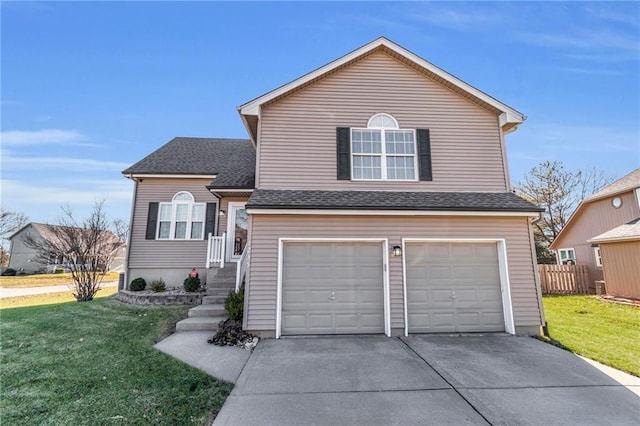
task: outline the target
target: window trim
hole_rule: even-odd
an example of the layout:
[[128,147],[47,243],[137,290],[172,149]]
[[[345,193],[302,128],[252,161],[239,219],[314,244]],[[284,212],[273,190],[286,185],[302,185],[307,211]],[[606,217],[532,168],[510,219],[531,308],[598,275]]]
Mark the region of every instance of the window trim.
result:
[[[562,256],[562,252],[567,252],[566,260],[572,259],[574,263],[574,265],[576,264],[577,260],[574,248],[569,247],[567,248],[561,248],[557,250],[557,261],[558,265],[566,265],[563,261]],[[569,250],[573,253],[572,257],[568,256],[568,255]]]
[[[370,117],[365,128],[354,127],[350,128],[350,169],[352,181],[374,181],[403,182],[418,182],[420,177],[418,158],[418,148],[417,133],[416,129],[406,129],[400,128],[397,120],[389,114],[383,113],[378,113]],[[412,132],[413,138],[414,154],[388,154],[386,151],[386,131],[399,131]],[[355,153],[353,146],[354,142],[353,131],[380,131],[381,153]],[[414,177],[409,179],[392,179],[388,178],[387,167],[387,159],[391,157],[413,157],[413,163]],[[355,164],[354,157],[359,156],[380,157],[381,178],[355,178]],[[372,121],[380,116],[387,117],[393,121],[395,127],[371,126]]]
[[593,247],[594,251],[595,261],[597,267],[601,268],[603,267],[602,260],[601,251],[599,246],[595,247]]
[[[187,191],[178,191],[172,198],[172,202],[158,202],[158,210],[155,239],[163,241],[176,240],[180,241],[197,240],[203,240],[206,224],[206,203],[196,203],[193,194]],[[185,238],[177,238],[175,235],[176,226],[177,222],[176,218],[177,208],[181,205],[187,205],[187,216],[185,234]],[[195,206],[202,206],[203,216],[201,221],[193,221],[193,211]],[[161,223],[169,222],[169,238],[164,238],[160,236],[160,231]],[[170,206],[171,216],[170,221],[162,220],[161,217],[163,206]],[[197,223],[202,223],[201,231],[199,236],[193,237],[191,235],[192,227],[194,222]],[[182,194],[187,194],[191,197],[191,201],[185,200],[176,200],[177,197]]]

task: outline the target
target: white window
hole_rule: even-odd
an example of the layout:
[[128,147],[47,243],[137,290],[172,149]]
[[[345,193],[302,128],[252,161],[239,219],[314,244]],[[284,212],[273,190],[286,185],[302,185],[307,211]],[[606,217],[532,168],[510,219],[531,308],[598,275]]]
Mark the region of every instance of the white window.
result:
[[594,253],[597,267],[602,267],[602,260],[601,256],[600,247],[594,247]]
[[417,180],[417,163],[415,130],[408,130],[400,129],[396,120],[388,114],[377,114],[370,118],[366,129],[351,128],[352,179],[357,180]]
[[558,264],[563,265],[571,264],[575,266],[576,262],[575,252],[573,248],[564,248],[558,250]]
[[190,192],[182,191],[175,194],[171,203],[159,203],[159,209],[157,235],[157,239],[203,239],[205,215],[205,203],[195,203],[195,199]]

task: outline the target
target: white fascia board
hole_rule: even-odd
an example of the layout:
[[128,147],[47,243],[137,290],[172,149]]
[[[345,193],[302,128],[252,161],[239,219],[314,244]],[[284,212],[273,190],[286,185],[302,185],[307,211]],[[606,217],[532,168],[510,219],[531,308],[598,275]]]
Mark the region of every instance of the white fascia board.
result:
[[507,114],[504,119],[506,123],[522,123],[526,118],[523,114],[474,87],[425,60],[382,36],[381,37],[305,75],[238,107],[241,114],[248,115],[257,115],[260,105],[278,97],[335,69],[378,47],[383,46],[404,57],[446,81],[458,87],[486,103]]
[[240,193],[241,192],[251,193],[255,190],[254,189],[234,188],[227,188],[223,189],[211,188],[210,192],[216,192],[220,193],[229,192],[236,192]]
[[452,211],[440,210],[436,211],[414,210],[351,210],[329,209],[256,209],[249,208],[246,213],[256,215],[331,215],[354,216],[478,216],[507,217],[538,217],[539,212],[516,212],[476,211]]
[[193,175],[171,174],[128,174],[124,177],[133,178],[160,178],[181,179],[214,179],[218,175]]
[[594,238],[586,241],[589,243],[598,243],[596,244],[605,243],[623,242],[630,241],[640,241],[640,236],[622,236],[624,237],[602,238]]

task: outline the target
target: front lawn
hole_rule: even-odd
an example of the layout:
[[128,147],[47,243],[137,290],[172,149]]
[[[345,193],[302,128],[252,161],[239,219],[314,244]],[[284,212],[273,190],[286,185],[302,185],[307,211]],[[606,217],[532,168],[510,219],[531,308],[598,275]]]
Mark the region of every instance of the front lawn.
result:
[[[72,283],[71,273],[63,273],[59,274],[39,274],[29,275],[7,276],[0,276],[0,287],[9,288],[40,287],[46,286],[63,285]],[[108,272],[103,277],[102,282],[117,281],[119,277],[119,272]]]
[[[4,298],[0,298],[0,309],[23,307],[42,305],[58,304],[67,302],[76,301],[72,291],[66,292],[59,292],[43,294],[23,296],[19,296]],[[104,287],[99,290],[95,297],[96,298],[103,298],[115,294],[117,291],[117,287]]]
[[2,358],[0,374],[0,410],[3,424],[62,424],[85,425],[108,424],[112,425],[135,424],[209,424],[231,390],[232,384],[221,382],[154,349],[153,344],[172,332],[175,322],[185,317],[189,306],[171,307],[144,307],[125,305],[110,297],[82,303],[75,302],[35,307],[6,309],[0,311],[1,352]]
[[559,343],[575,353],[640,377],[640,307],[616,304],[604,301],[592,296],[549,296],[543,298],[545,313],[551,339]]

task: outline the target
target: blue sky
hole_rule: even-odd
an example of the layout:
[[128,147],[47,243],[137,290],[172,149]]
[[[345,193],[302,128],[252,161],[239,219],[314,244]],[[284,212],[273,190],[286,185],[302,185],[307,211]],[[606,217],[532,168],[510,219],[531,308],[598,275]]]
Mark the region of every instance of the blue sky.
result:
[[519,130],[506,137],[512,182],[518,182],[530,168],[545,160],[562,160],[569,169],[596,167],[617,178],[640,166],[640,4],[636,2],[429,3],[345,2],[318,3],[286,2],[76,2],[2,2],[1,144],[2,207],[26,213],[33,221],[54,221],[66,203],[82,218],[97,199],[106,198],[110,216],[129,219],[132,183],[119,174],[123,170],[175,136],[247,137],[235,107],[329,62],[382,35],[529,116]]

